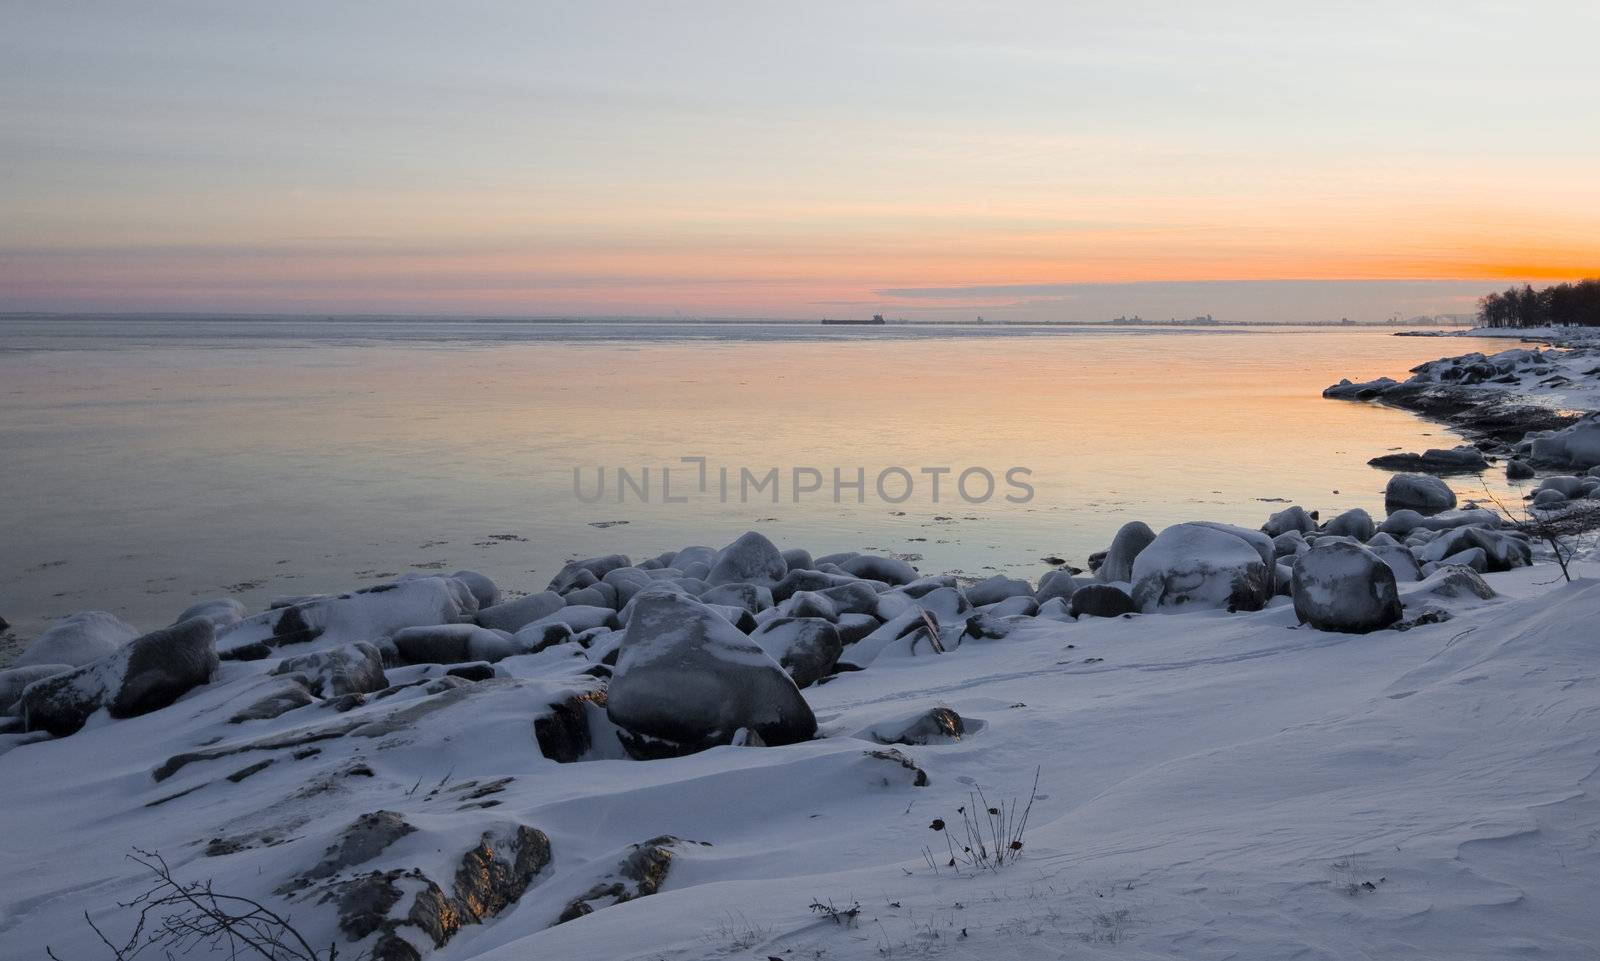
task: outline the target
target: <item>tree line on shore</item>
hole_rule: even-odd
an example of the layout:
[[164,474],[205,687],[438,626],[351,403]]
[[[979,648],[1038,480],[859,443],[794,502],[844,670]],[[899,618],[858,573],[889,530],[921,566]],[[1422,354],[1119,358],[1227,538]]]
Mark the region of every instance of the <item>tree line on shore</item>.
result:
[[1530,285],[1489,294],[1479,300],[1479,318],[1486,327],[1600,326],[1600,279],[1590,278],[1573,283],[1565,282],[1537,290]]

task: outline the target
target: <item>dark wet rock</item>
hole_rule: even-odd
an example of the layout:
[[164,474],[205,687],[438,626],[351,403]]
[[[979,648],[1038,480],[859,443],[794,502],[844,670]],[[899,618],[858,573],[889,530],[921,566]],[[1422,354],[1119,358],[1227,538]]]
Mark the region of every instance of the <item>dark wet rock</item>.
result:
[[406,628],[393,634],[394,645],[402,662],[408,664],[449,664],[483,661],[493,663],[523,651],[526,647],[515,642],[503,632],[483,628],[473,624],[447,624]]
[[1479,449],[1470,445],[1461,445],[1451,449],[1430,449],[1421,454],[1407,452],[1383,455],[1369,459],[1368,465],[1384,470],[1408,472],[1418,472],[1441,475],[1478,473],[1490,466]]
[[789,675],[755,643],[706,606],[689,597],[668,594],[638,598],[624,638],[615,674],[609,686],[607,710],[611,721],[628,734],[680,744],[686,752],[727,742],[741,726],[756,731],[767,744],[782,745],[814,737],[816,720]]
[[946,707],[936,707],[891,730],[881,726],[872,731],[871,736],[881,744],[923,745],[958,740],[965,734],[965,723],[958,713]]
[[269,693],[259,699],[250,706],[229,717],[229,723],[238,724],[254,720],[264,720],[276,718],[287,712],[316,703],[316,699],[299,679],[291,678],[278,681]]
[[1391,513],[1402,508],[1414,510],[1423,515],[1435,514],[1454,508],[1457,502],[1455,495],[1443,481],[1431,475],[1412,473],[1393,474],[1385,488],[1385,509]]
[[339,647],[286,658],[271,671],[274,676],[297,676],[310,692],[319,697],[329,698],[380,691],[388,686],[381,655],[376,647],[363,641]]
[[834,624],[824,618],[808,617],[780,617],[760,626],[750,634],[750,639],[787,671],[797,687],[805,688],[831,673],[843,649],[843,643]]
[[1536,473],[1534,468],[1519,458],[1509,458],[1506,463],[1506,476],[1508,480],[1532,479]]
[[892,585],[898,585],[910,583],[918,578],[917,570],[905,561],[893,558],[862,554],[848,559],[838,566],[852,576],[879,581]]
[[1132,570],[1135,559],[1156,537],[1155,532],[1147,525],[1139,520],[1125,523],[1114,535],[1112,542],[1097,567],[1092,564],[1096,578],[1104,582],[1131,582],[1133,578]]
[[563,701],[550,705],[549,713],[534,720],[533,725],[536,741],[543,756],[560,763],[578,762],[592,746],[590,713],[602,709],[606,701],[606,692],[602,689],[574,695]]
[[1365,633],[1390,627],[1403,617],[1394,573],[1384,560],[1364,546],[1342,541],[1323,541],[1296,559],[1293,568],[1292,594],[1297,618],[1319,630],[1349,633]]
[[965,620],[961,637],[979,640],[998,640],[1007,637],[1012,629],[1012,624],[1005,617],[987,612],[980,612],[969,615]]
[[1071,596],[1068,608],[1070,614],[1074,617],[1113,617],[1136,612],[1132,599],[1127,592],[1112,584],[1089,584],[1082,587]]
[[555,923],[560,924],[592,913],[602,908],[658,893],[668,877],[673,863],[674,849],[682,845],[696,842],[685,842],[675,836],[663,835],[633,846],[631,852],[618,864],[617,868],[565,907]]
[[474,682],[479,682],[491,679],[496,676],[496,671],[493,665],[485,661],[460,664],[449,667],[446,671],[446,675]]
[[1322,529],[1323,534],[1338,536],[1347,536],[1363,542],[1374,536],[1376,528],[1372,518],[1365,509],[1355,508],[1338,515],[1327,522]]
[[1337,384],[1326,388],[1321,395],[1327,399],[1370,400],[1381,396],[1391,388],[1399,385],[1393,378],[1382,377],[1375,380],[1366,382],[1353,382],[1344,378]]
[[133,717],[166,707],[189,690],[208,681],[219,665],[213,645],[214,635],[210,620],[198,618],[133,639],[110,655],[88,665],[32,683],[24,690],[20,702],[30,730],[45,730],[59,737],[68,735],[80,729],[91,714],[104,707],[113,718]]

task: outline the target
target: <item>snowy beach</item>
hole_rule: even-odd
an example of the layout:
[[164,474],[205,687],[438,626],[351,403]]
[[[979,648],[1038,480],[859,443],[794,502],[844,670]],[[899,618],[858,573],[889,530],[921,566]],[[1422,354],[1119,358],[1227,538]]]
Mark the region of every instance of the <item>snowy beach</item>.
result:
[[[1593,796],[1600,679],[1592,669],[1600,564],[1580,556],[1565,582],[1544,541],[1426,472],[1393,475],[1387,512],[1263,510],[1261,530],[1217,523],[1125,524],[1080,572],[1062,565],[1033,578],[947,576],[869,552],[819,556],[753,531],[722,545],[574,561],[530,594],[471,571],[418,573],[340,594],[280,598],[252,610],[227,598],[200,602],[163,629],[90,613],[51,627],[0,677],[4,878],[0,883],[0,936],[17,957],[91,958],[128,937],[140,909],[124,905],[170,878],[269,906],[313,952],[384,958],[1271,958],[1584,956],[1600,938],[1600,805]],[[1596,354],[1582,347],[1458,357],[1423,365],[1410,381],[1335,385],[1329,396],[1401,404],[1454,418],[1492,472],[1526,466],[1539,493],[1507,507],[1532,519],[1576,516],[1596,500],[1594,421],[1570,409],[1594,397]],[[1563,416],[1527,438],[1496,424],[1530,406]],[[1456,477],[1466,452],[1418,451],[1419,464]]]

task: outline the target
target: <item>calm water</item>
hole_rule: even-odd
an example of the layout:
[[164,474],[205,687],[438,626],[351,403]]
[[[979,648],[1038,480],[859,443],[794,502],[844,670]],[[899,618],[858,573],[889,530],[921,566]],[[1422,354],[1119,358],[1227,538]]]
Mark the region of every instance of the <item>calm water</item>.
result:
[[[1081,564],[1125,520],[1217,519],[1258,526],[1280,498],[1323,510],[1380,506],[1385,475],[1364,465],[1376,453],[1457,443],[1447,431],[1399,411],[1320,399],[1320,389],[1339,378],[1394,375],[1435,356],[1504,345],[1394,337],[1383,331],[1276,329],[893,328],[872,330],[790,325],[569,325],[447,322],[0,320],[0,463],[4,463],[0,611],[26,640],[48,619],[86,607],[109,610],[145,629],[163,624],[196,598],[230,594],[256,607],[272,596],[342,589],[410,570],[482,569],[508,589],[539,590],[566,558],[619,551],[640,558],[691,543],[719,545],[755,527],[783,546],[896,552],[929,571],[1038,576],[1049,554]],[[954,478],[973,466],[996,476],[995,496],[981,504],[960,499]],[[879,472],[897,466],[913,479],[911,497],[889,504],[874,489]],[[768,489],[739,502],[739,468],[759,476],[779,467],[779,500]],[[1006,470],[1028,468],[1032,502],[1007,503]],[[616,468],[651,477],[647,504],[630,488],[617,503]],[[823,489],[793,497],[793,468],[817,468]],[[833,502],[833,468],[848,482],[865,470],[865,502],[850,488]],[[589,497],[604,466],[606,498],[583,504],[573,494],[575,467]],[[923,468],[949,468],[936,504]],[[707,458],[709,489],[698,492],[698,468],[679,458]],[[661,467],[671,468],[672,495],[688,502],[662,503]],[[718,467],[730,468],[729,503],[718,496]],[[900,497],[905,477],[890,474],[885,493]],[[977,498],[986,485],[973,473],[966,492]]]

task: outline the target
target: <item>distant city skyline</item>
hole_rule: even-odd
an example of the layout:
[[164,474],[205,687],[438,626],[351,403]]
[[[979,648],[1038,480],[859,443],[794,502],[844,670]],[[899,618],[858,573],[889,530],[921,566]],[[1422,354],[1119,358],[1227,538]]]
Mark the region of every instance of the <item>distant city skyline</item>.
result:
[[227,5],[162,0],[138,5],[4,3],[0,17],[0,311],[66,311],[826,317],[879,314],[916,320],[1104,320],[1117,315],[1296,321],[1464,313],[1491,289],[1600,274],[1600,128],[1596,116],[1600,7],[1582,2],[1292,5],[1108,3],[641,4],[549,3]]

